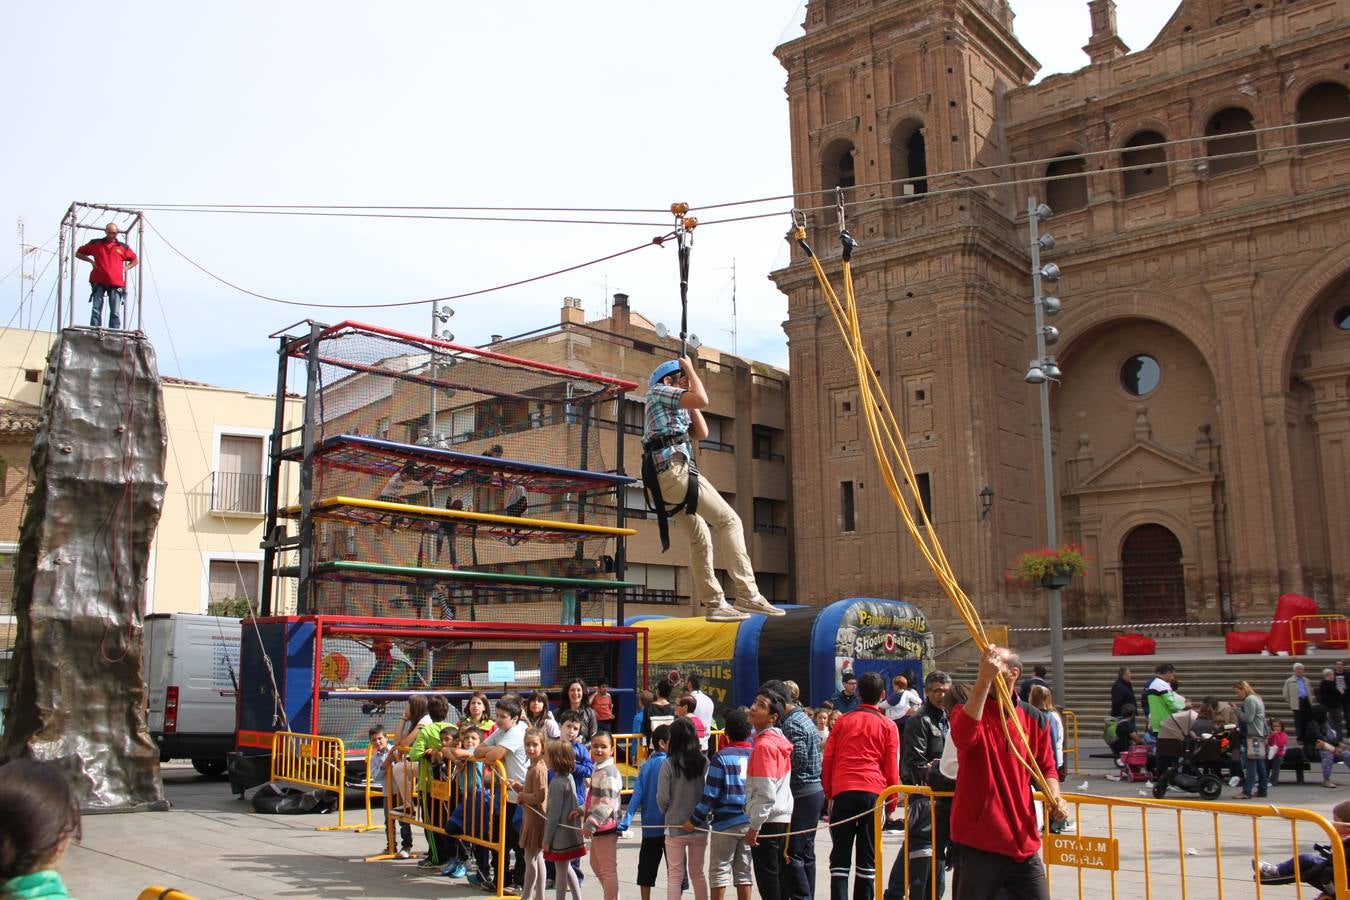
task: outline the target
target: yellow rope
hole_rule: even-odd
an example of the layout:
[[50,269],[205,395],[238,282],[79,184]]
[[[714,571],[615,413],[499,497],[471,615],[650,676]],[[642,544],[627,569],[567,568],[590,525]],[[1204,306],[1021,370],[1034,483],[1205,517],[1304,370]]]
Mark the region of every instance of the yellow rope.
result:
[[[985,651],[990,645],[977,608],[961,587],[919,497],[914,470],[897,420],[864,347],[850,263],[847,259],[842,265],[845,298],[841,303],[819,260],[806,243],[806,228],[797,225],[793,237],[806,251],[832,315],[854,365],[870,441],[886,487],[920,553],[931,568],[977,644]],[[1028,736],[1015,712],[1016,704],[1003,678],[994,678],[993,683],[999,708],[1002,728],[1014,755],[1047,797],[1051,795],[1048,783],[1031,750]],[[917,523],[896,473],[897,466],[912,497],[920,519]],[[1019,740],[1014,740],[1010,720]]]

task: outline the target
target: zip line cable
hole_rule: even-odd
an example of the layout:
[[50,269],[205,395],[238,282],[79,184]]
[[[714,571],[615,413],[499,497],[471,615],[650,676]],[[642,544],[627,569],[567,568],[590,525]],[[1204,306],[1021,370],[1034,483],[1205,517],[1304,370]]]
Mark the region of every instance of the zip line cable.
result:
[[495,292],[539,281],[615,259],[654,245],[660,247],[672,234],[666,234],[632,247],[591,260],[542,274],[487,288],[456,294],[416,300],[375,303],[338,304],[295,301],[262,294],[237,285],[214,273],[181,251],[160,232],[149,219],[144,219],[145,224],[170,249],[185,261],[213,279],[239,292],[267,301],[290,306],[336,309],[371,309],[416,306],[467,298]]
[[[986,183],[932,189],[920,194],[880,196],[844,202],[843,207],[855,210],[930,197],[1076,179],[1086,179],[1091,175],[1105,175],[1188,165],[1193,166],[1228,159],[1254,157],[1279,151],[1314,149],[1347,145],[1350,137],[1345,137],[1191,157],[1108,167],[1084,172],[1002,179]],[[659,246],[678,233],[668,233],[643,244],[543,274],[469,292],[415,300],[374,303],[335,304],[290,300],[247,289],[213,272],[177,248],[147,219],[144,223],[177,255],[207,276],[232,289],[262,300],[290,306],[333,309],[376,309],[414,306],[474,297],[528,284],[612,260],[654,244]],[[855,192],[863,188],[908,184],[1074,158],[1084,159],[1110,154],[1153,149],[1201,140],[1223,140],[1290,128],[1350,122],[1350,117],[1279,126],[1201,138],[1190,138],[1122,150],[1095,151],[1053,158],[936,173],[916,177],[856,185],[846,190]],[[699,221],[705,226],[757,220],[789,215],[803,214],[841,208],[838,203]],[[839,192],[839,188],[712,205],[702,209],[721,208]],[[526,222],[540,221],[558,224],[644,224],[633,222],[601,222],[593,220],[531,219],[493,218],[484,221]],[[241,206],[214,208],[179,205],[173,211],[239,213],[252,211]],[[365,214],[301,212],[296,215],[361,216]],[[159,212],[169,209],[171,205],[160,205]]]
[[664,214],[669,209],[619,208],[531,207],[511,206],[478,206],[380,205],[308,204],[229,204],[207,203],[146,203],[142,204],[108,204],[142,210],[151,209],[167,210],[204,208],[250,210],[343,210],[366,211],[382,210],[443,211],[521,212]]
[[664,227],[664,223],[617,220],[573,219],[537,217],[505,217],[353,212],[336,212],[250,208],[206,207],[175,207],[148,205],[140,207],[143,211],[180,213],[194,213],[339,218],[359,218],[436,221],[494,222],[499,223],[631,226],[654,228]]

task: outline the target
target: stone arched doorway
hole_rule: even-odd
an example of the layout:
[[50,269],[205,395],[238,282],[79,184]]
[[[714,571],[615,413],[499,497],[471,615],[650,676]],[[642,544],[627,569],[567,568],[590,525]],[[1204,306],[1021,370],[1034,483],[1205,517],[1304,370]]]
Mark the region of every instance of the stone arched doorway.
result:
[[1185,577],[1182,562],[1181,543],[1173,532],[1161,524],[1149,523],[1134,527],[1126,537],[1121,548],[1121,568],[1124,621],[1128,624],[1186,621]]

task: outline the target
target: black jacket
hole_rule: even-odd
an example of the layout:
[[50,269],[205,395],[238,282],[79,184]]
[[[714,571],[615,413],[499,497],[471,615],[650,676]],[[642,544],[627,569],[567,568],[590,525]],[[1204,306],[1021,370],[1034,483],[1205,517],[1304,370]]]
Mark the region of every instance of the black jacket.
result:
[[903,730],[903,748],[901,764],[901,779],[903,783],[913,785],[927,785],[927,768],[941,758],[945,745],[949,728],[947,713],[942,709],[925,700],[919,712],[906,721]]
[[1138,708],[1133,690],[1132,682],[1118,678],[1111,687],[1111,697],[1110,714],[1112,718],[1120,718],[1123,714],[1120,709],[1127,703],[1136,705],[1136,713]]

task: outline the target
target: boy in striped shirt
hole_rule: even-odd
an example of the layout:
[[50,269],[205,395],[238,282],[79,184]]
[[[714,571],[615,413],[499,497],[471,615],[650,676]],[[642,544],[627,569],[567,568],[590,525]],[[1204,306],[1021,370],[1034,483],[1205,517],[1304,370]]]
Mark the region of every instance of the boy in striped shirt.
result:
[[709,844],[709,877],[712,900],[724,900],[727,885],[735,885],[737,900],[749,900],[753,880],[750,848],[746,840],[750,822],[745,808],[748,771],[752,747],[749,741],[751,730],[747,709],[735,708],[727,712],[725,724],[726,746],[713,755],[707,772],[703,797],[695,808],[693,816],[681,828],[687,833],[694,831],[693,821],[710,820],[712,831]]

